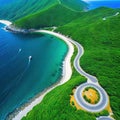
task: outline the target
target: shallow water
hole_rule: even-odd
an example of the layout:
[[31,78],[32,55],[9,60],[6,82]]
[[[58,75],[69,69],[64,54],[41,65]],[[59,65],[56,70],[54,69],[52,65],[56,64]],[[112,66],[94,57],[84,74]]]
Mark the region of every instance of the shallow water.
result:
[[[35,34],[16,34],[8,32],[4,30],[3,29],[4,25],[0,24],[0,120],[4,120],[6,116],[20,106],[25,103],[39,93],[59,80],[61,76],[62,72],[62,68],[61,67],[66,54],[67,54],[68,48],[66,44],[61,40],[57,38],[50,35],[33,33]],[[32,55],[32,58],[28,57]]]

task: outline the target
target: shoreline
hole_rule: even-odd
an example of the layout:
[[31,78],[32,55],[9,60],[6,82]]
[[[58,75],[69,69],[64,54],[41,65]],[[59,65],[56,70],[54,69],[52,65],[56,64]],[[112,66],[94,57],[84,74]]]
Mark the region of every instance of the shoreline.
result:
[[23,117],[27,115],[27,113],[31,111],[33,108],[34,107],[38,104],[40,104],[40,101],[41,103],[46,94],[53,90],[55,88],[67,82],[71,77],[72,73],[71,62],[71,58],[73,54],[74,50],[74,48],[72,44],[68,41],[69,39],[60,34],[44,30],[38,30],[34,32],[45,33],[50,34],[55,36],[56,37],[60,38],[62,40],[68,45],[69,49],[67,54],[64,60],[64,63],[63,68],[64,74],[60,80],[60,81],[55,84],[44,91],[40,95],[39,97],[35,98],[36,99],[31,102],[31,104],[30,102],[28,106],[24,106],[26,107],[24,108],[20,111],[19,110],[18,114],[13,117],[12,120],[19,120],[23,118]]
[[[23,117],[27,115],[27,113],[31,111],[33,108],[34,107],[38,104],[40,104],[40,101],[41,103],[46,94],[53,90],[55,88],[65,83],[71,78],[72,74],[71,59],[72,56],[74,51],[74,48],[71,42],[69,42],[70,39],[58,33],[53,32],[45,30],[37,30],[33,32],[35,32],[44,33],[52,35],[56,37],[57,37],[62,40],[67,44],[69,49],[68,48],[68,52],[63,62],[64,63],[63,65],[63,69],[61,69],[65,72],[64,73],[61,78],[58,82],[51,86],[47,89],[46,89],[42,92],[36,96],[29,102],[22,106],[20,107],[23,109],[20,109],[20,112],[18,107],[18,113],[17,111],[14,117],[14,113],[10,115],[10,118],[12,118],[12,120],[19,120],[23,118]],[[4,20],[0,20],[0,23],[5,24],[7,26],[11,25],[12,23],[8,21]]]
[[0,23],[4,24],[8,26],[12,24],[12,22],[5,20],[0,20]]

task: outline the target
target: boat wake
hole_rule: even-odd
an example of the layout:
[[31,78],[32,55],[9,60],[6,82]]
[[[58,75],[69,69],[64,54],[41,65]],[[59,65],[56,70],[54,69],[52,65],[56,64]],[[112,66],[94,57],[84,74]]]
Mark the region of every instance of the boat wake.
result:
[[16,80],[19,82],[20,82],[20,81],[28,69],[30,65],[32,58],[32,56],[30,56],[28,57],[28,61],[27,65],[22,73],[19,75],[18,76]]
[[12,57],[8,62],[1,65],[0,68],[0,69],[8,65],[9,64],[11,63],[9,62],[15,61],[13,60],[17,60],[16,59],[21,52],[23,50],[21,48],[19,49],[18,50],[17,54]]

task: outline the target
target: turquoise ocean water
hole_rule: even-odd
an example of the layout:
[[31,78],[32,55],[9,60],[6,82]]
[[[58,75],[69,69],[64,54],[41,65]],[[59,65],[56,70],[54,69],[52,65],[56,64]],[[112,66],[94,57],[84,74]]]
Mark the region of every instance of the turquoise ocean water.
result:
[[[8,114],[9,115],[12,112],[17,108],[18,108],[39,93],[59,80],[61,76],[62,72],[62,67],[63,61],[67,53],[68,49],[67,45],[61,40],[57,38],[50,35],[40,34],[16,34],[8,32],[4,30],[3,29],[4,25],[0,23],[0,120],[4,120]],[[32,56],[32,59],[29,58],[29,56]]]
[[104,0],[106,1],[100,0],[92,0],[94,1],[90,1],[88,2],[89,6],[89,8],[88,6],[89,10],[94,9],[99,7],[103,7],[116,8],[120,8],[120,0],[106,0],[108,1]]

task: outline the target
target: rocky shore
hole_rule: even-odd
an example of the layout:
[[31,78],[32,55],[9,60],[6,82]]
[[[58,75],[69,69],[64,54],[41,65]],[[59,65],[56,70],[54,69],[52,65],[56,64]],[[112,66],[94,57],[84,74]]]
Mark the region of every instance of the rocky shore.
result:
[[18,28],[11,24],[11,25],[5,27],[6,30],[16,33],[22,33],[26,34],[32,32],[36,31],[34,30],[36,29],[24,29]]

